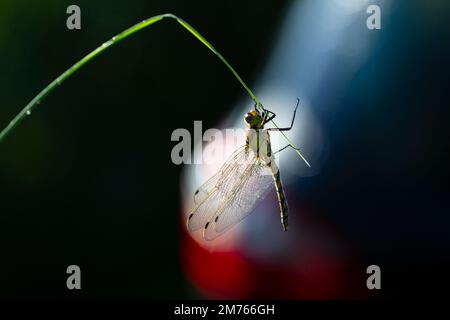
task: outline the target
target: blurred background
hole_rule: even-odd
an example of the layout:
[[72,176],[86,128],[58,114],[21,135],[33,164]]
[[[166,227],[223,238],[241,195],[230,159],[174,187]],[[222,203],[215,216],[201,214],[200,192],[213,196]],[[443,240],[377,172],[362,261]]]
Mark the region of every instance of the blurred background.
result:
[[[291,211],[289,232],[282,233],[275,195],[270,195],[253,214],[216,244],[204,244],[197,235],[188,235],[184,223],[192,191],[203,181],[205,168],[199,165],[175,166],[171,161],[171,134],[177,127],[193,131],[193,120],[202,120],[204,129],[242,127],[242,113],[252,107],[252,101],[216,57],[173,21],[164,21],[138,33],[103,54],[58,88],[0,146],[0,271],[2,275],[0,297],[91,298],[285,298],[289,299],[392,298],[436,296],[449,286],[445,274],[450,266],[448,141],[450,29],[447,22],[450,5],[443,1],[368,1],[362,0],[206,2],[130,0],[125,3],[53,0],[31,1],[0,1],[0,127],[5,126],[41,89],[75,62],[109,38],[141,20],[160,13],[173,12],[191,23],[230,61],[265,106],[278,114],[277,124],[288,125],[297,97],[302,100],[292,137],[313,166],[308,170],[293,151],[287,150],[280,155],[280,167]],[[82,30],[70,32],[66,27],[66,8],[73,3],[81,6]],[[82,269],[82,291],[66,290],[66,268],[73,263]],[[366,287],[366,267],[372,264],[380,265],[382,291],[369,291]],[[367,5],[380,5],[382,30],[367,30]]]

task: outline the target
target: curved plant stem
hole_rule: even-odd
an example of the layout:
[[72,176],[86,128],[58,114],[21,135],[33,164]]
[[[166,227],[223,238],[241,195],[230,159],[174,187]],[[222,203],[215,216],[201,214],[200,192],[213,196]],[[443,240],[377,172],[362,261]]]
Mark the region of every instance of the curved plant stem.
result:
[[[254,102],[263,110],[265,109],[256,97],[231,65],[201,34],[185,21],[175,15],[168,13],[149,18],[129,28],[115,36],[94,50],[72,66],[53,81],[29,102],[22,110],[0,133],[0,142],[2,142],[8,134],[32,112],[48,94],[61,84],[79,69],[104,51],[135,33],[153,24],[166,18],[174,19],[200,41],[219,58],[232,73],[247,92]],[[309,166],[308,162],[285,134],[281,132],[287,141],[304,161]],[[278,126],[272,121],[273,125],[278,128]]]

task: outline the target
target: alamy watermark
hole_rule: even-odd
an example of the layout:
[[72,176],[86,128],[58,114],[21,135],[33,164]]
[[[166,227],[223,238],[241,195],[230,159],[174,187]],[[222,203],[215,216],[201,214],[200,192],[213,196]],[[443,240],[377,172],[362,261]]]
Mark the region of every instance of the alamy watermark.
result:
[[381,270],[379,266],[377,265],[371,265],[367,267],[366,272],[366,273],[370,275],[367,279],[366,281],[366,285],[369,290],[377,289],[381,289]]
[[[224,163],[234,151],[245,146],[246,144],[262,158],[277,160],[278,158],[271,155],[278,150],[271,149],[279,145],[279,134],[268,135],[268,131],[264,130],[259,130],[239,128],[229,128],[222,130],[214,128],[207,129],[203,133],[202,121],[194,121],[193,126],[193,135],[188,129],[182,128],[175,129],[171,135],[171,141],[177,142],[173,147],[171,153],[171,160],[175,165],[186,164],[202,164],[211,165]],[[245,163],[249,160],[244,157],[239,160]],[[249,137],[249,141],[245,140]]]
[[381,8],[377,5],[369,5],[367,8],[366,13],[370,14],[366,21],[366,25],[369,30],[380,30],[381,28]]
[[66,12],[69,16],[66,21],[66,25],[69,30],[80,30],[81,28],[81,10],[79,6],[75,5],[71,5],[67,7]]
[[66,272],[69,275],[66,281],[66,285],[69,290],[71,290],[75,289],[80,290],[81,288],[81,270],[79,266],[77,265],[71,265],[67,267]]

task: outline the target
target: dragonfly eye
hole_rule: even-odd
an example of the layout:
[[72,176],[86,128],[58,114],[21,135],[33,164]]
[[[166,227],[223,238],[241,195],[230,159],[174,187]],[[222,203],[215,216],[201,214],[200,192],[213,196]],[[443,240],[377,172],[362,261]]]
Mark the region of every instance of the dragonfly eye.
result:
[[251,123],[253,116],[249,113],[247,113],[244,117],[245,123],[246,121],[249,125]]

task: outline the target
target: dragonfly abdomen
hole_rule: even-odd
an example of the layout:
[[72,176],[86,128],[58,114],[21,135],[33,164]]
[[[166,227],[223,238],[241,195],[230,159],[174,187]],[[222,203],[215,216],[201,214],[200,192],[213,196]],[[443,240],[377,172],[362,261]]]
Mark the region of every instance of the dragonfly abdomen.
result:
[[280,174],[278,168],[273,168],[272,166],[273,179],[274,179],[277,195],[279,202],[281,221],[284,231],[287,231],[288,225],[288,206],[286,197],[284,193],[283,187],[281,181]]

